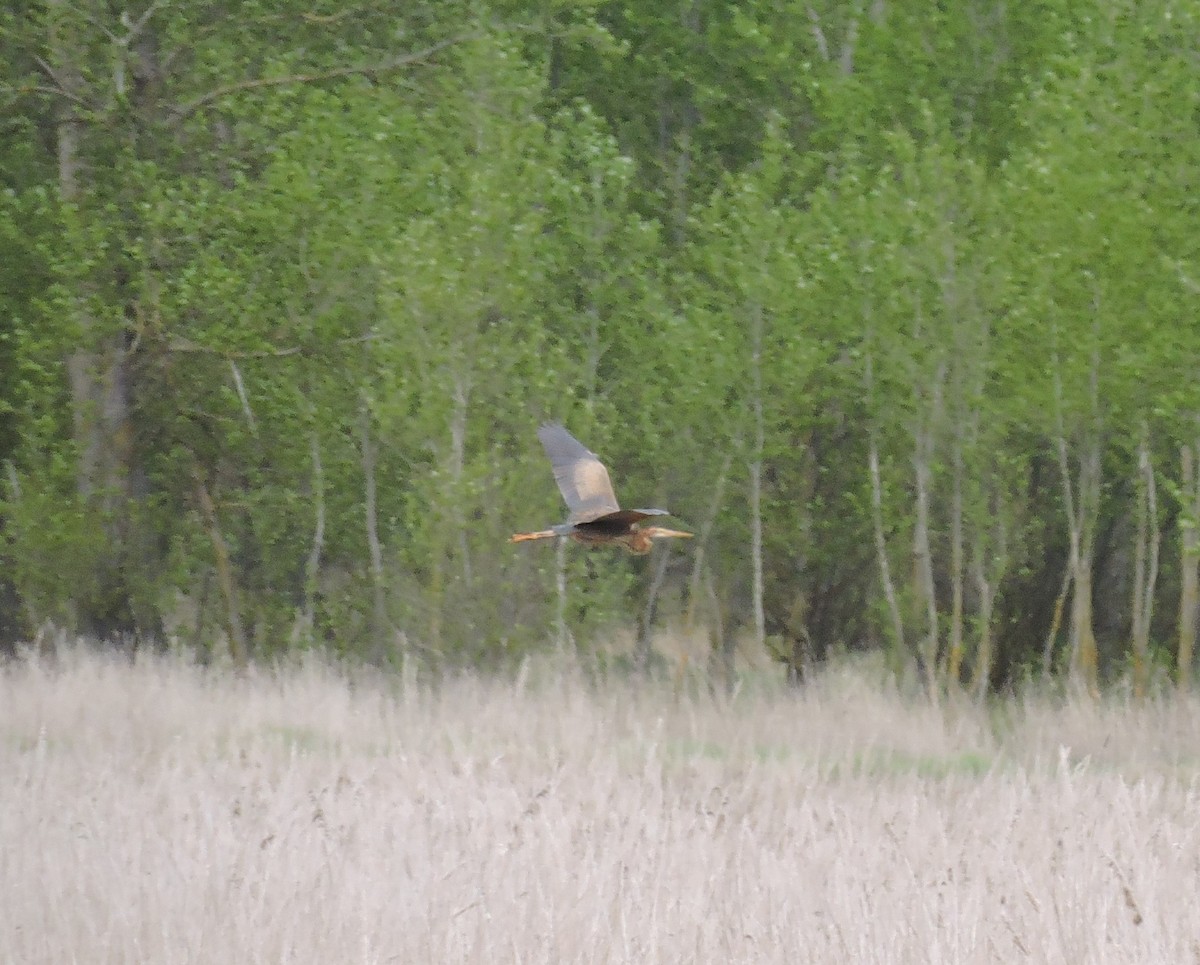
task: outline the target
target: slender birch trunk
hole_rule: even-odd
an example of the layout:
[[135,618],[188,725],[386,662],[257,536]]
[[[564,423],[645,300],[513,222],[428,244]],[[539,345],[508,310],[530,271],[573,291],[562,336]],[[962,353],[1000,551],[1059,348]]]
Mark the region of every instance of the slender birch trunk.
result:
[[1154,474],[1150,458],[1147,427],[1143,424],[1138,453],[1135,554],[1135,567],[1131,625],[1134,696],[1139,700],[1147,696],[1149,680],[1149,643],[1155,587],[1157,578],[1160,535],[1157,519],[1157,504]]
[[1101,468],[1098,385],[1099,371],[1098,349],[1093,349],[1090,379],[1090,397],[1092,424],[1081,444],[1077,471],[1073,485],[1068,445],[1064,426],[1062,388],[1058,360],[1054,359],[1058,457],[1064,493],[1064,507],[1067,518],[1069,543],[1069,579],[1064,579],[1064,594],[1069,583],[1073,583],[1070,612],[1071,674],[1093,694],[1098,690],[1098,656],[1093,624],[1093,569],[1095,522],[1099,507]]
[[[468,381],[460,376],[455,379],[451,425],[451,442],[449,474],[452,484],[452,498],[459,498],[462,492],[465,467],[466,433],[469,407],[470,387]],[[467,539],[468,527],[460,525],[456,527],[462,566],[462,574],[465,586],[469,588],[473,582],[473,571],[469,544]]]
[[[72,416],[78,463],[76,472],[77,490],[84,498],[90,497],[98,485],[104,438],[99,423],[97,376],[99,367],[92,345],[96,337],[94,320],[86,309],[83,294],[77,292],[74,301],[80,341],[66,360],[66,372],[72,400]],[[82,200],[83,163],[80,156],[83,122],[74,103],[60,97],[57,103],[58,115],[55,128],[59,196],[69,214]],[[73,94],[83,86],[78,67],[80,58],[75,49],[76,45],[67,34],[67,17],[59,15],[51,18],[51,31],[48,44],[57,74]],[[64,0],[49,0],[47,6],[55,12],[67,6]]]
[[[871,511],[874,540],[882,585],[892,625],[893,641],[899,653],[904,653],[906,649],[903,619],[888,557],[882,507],[882,485],[875,425],[873,419],[868,428],[868,464],[871,487]],[[865,387],[869,398],[873,401],[874,389],[873,359],[868,352],[865,361]]]
[[[76,490],[88,511],[99,514],[106,540],[94,575],[97,582],[110,588],[104,595],[119,598],[133,614],[134,627],[113,627],[114,600],[81,600],[81,620],[87,630],[100,634],[157,623],[157,617],[145,620],[131,588],[150,564],[144,557],[151,537],[138,531],[138,514],[130,510],[140,469],[135,465],[131,370],[121,324],[100,320],[88,305],[98,285],[85,256],[75,260],[78,275],[71,280],[71,311],[78,328],[78,341],[64,361],[70,395],[73,436],[76,447]],[[82,72],[85,59],[75,26],[79,19],[65,0],[49,0],[47,51],[54,78],[68,96],[57,98],[55,125],[58,190],[68,228],[64,242],[89,247],[80,255],[92,256],[95,239],[79,240],[91,225],[78,223],[93,186],[93,173],[85,158],[85,135],[90,121],[86,105],[93,100],[92,79]]]
[[239,594],[227,543],[224,539],[214,501],[199,468],[193,468],[193,475],[197,500],[206,525],[214,555],[214,565],[224,605],[224,622],[228,638],[230,656],[237,669],[245,668],[248,663],[248,648],[240,611]]
[[712,497],[708,510],[695,539],[696,546],[689,584],[688,605],[685,617],[685,626],[690,631],[694,629],[696,624],[696,616],[702,597],[701,581],[705,568],[707,546],[724,498],[724,493],[732,460],[732,453],[727,453],[717,477],[717,482],[713,488]]
[[1096,643],[1094,634],[1092,605],[1093,571],[1091,558],[1080,556],[1077,560],[1074,580],[1075,588],[1072,598],[1071,614],[1074,642],[1074,654],[1073,671],[1090,693],[1096,693],[1098,674],[1098,661]]
[[703,591],[709,602],[709,608],[711,616],[710,635],[712,646],[710,653],[710,668],[714,659],[718,661],[720,675],[724,682],[726,695],[736,691],[736,652],[737,642],[735,634],[728,631],[727,608],[717,590],[716,585],[711,569],[706,567],[703,576]]
[[1077,516],[1072,526],[1071,555],[1074,588],[1071,599],[1072,670],[1091,693],[1095,693],[1098,683],[1098,658],[1093,619],[1093,571],[1095,514],[1099,500],[1099,471],[1100,457],[1098,440],[1092,438],[1087,446],[1078,475],[1078,493]]
[[882,513],[882,488],[878,452],[874,431],[869,434],[869,468],[872,491],[872,519],[875,545],[883,588],[892,624],[894,642],[901,652],[905,651],[905,637],[902,616],[888,558]]
[[557,645],[560,650],[565,650],[570,642],[570,634],[567,624],[566,616],[567,610],[567,538],[559,536],[556,540],[555,569],[556,603],[556,637]]
[[761,480],[765,433],[763,403],[762,359],[763,311],[761,305],[755,305],[752,311],[752,349],[751,370],[753,397],[752,403],[754,424],[753,457],[749,465],[749,493],[751,534],[752,600],[756,646],[761,651],[765,644],[763,533],[761,505]]
[[963,521],[963,447],[961,431],[955,430],[952,477],[951,514],[951,614],[946,678],[950,686],[958,687],[962,670],[964,651],[964,544]]
[[998,521],[991,548],[992,568],[988,567],[987,554],[982,536],[976,540],[972,557],[972,570],[979,599],[978,604],[979,633],[971,683],[971,689],[977,700],[982,700],[988,692],[993,656],[993,635],[992,620],[996,591],[1007,565],[1007,541],[1005,527]]
[[[87,282],[81,280],[74,294],[74,313],[79,329],[79,341],[65,362],[72,403],[72,421],[78,456],[76,477],[78,493],[86,499],[98,499],[98,506],[108,513],[115,509],[128,474],[121,471],[120,440],[132,437],[125,430],[129,418],[124,351],[123,346],[104,337],[87,305]],[[59,97],[56,137],[59,196],[70,218],[76,217],[76,209],[84,200],[88,170],[81,153],[85,124],[75,103]],[[70,93],[80,95],[86,86],[78,65],[82,62],[68,24],[70,17],[53,17],[49,46],[56,75]],[[50,0],[52,9],[68,6],[61,0]]]
[[318,431],[314,427],[310,434],[310,452],[314,508],[314,529],[312,543],[305,567],[305,584],[303,614],[303,631],[309,644],[313,642],[318,577],[323,549],[326,520],[326,511],[324,495],[324,475]]
[[926,627],[925,640],[919,648],[927,690],[931,699],[936,701],[938,689],[938,662],[939,642],[938,619],[931,539],[932,468],[934,444],[934,428],[941,410],[942,386],[946,373],[945,363],[940,363],[933,381],[928,410],[922,413],[919,388],[916,393],[918,406],[917,425],[914,431],[913,463],[915,478],[915,522],[913,540],[914,584],[918,592],[919,603],[924,606]]
[[377,460],[376,447],[372,431],[370,405],[364,397],[360,404],[360,453],[364,484],[364,527],[368,546],[372,593],[372,617],[371,624],[372,648],[378,656],[382,651],[387,620],[387,608],[382,547],[378,529],[376,466]]
[[665,579],[671,548],[667,545],[659,549],[652,579],[648,590],[646,603],[639,624],[634,656],[636,669],[640,673],[645,673],[649,666],[652,647],[652,633],[659,595]]
[[1054,645],[1061,627],[1067,599],[1072,586],[1074,571],[1073,564],[1069,561],[1063,572],[1063,580],[1053,608],[1051,623],[1044,644],[1042,658],[1042,672],[1044,677],[1049,677],[1053,669],[1053,655]]
[[914,454],[916,516],[913,539],[913,549],[915,580],[919,598],[925,609],[926,628],[925,639],[920,648],[926,687],[932,700],[936,698],[937,688],[938,628],[930,533],[930,512],[932,429],[927,425],[918,430]]
[[1181,581],[1177,661],[1177,683],[1181,690],[1190,689],[1192,681],[1192,665],[1197,635],[1197,619],[1200,608],[1200,435],[1193,444],[1184,444],[1181,448],[1181,493],[1184,505],[1180,520],[1180,557]]

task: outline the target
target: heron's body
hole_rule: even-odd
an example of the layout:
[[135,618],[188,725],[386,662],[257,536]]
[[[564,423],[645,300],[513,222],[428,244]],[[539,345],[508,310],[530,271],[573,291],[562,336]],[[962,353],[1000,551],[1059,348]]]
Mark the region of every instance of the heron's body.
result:
[[560,425],[544,425],[539,430],[539,437],[551,461],[556,481],[569,509],[568,522],[541,531],[515,534],[511,542],[567,537],[588,546],[619,545],[632,554],[641,555],[651,550],[654,539],[668,537],[690,538],[693,534],[654,526],[645,527],[640,524],[650,517],[669,515],[666,510],[654,509],[620,510],[606,469],[597,456],[585,447]]

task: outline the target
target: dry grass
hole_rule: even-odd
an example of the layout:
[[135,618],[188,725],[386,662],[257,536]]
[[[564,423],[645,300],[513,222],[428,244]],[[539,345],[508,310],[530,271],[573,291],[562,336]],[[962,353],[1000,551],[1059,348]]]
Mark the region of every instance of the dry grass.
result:
[[1121,704],[1027,702],[988,714],[971,706],[930,710],[848,671],[831,673],[800,696],[766,692],[725,701],[585,686],[570,672],[514,683],[460,679],[435,690],[400,680],[352,680],[319,665],[237,679],[159,659],[126,664],[78,652],[53,669],[19,666],[0,675],[0,842],[0,962],[30,963],[656,962],[1185,962],[1200,959],[1200,796],[1196,701],[1172,701],[1136,708]]

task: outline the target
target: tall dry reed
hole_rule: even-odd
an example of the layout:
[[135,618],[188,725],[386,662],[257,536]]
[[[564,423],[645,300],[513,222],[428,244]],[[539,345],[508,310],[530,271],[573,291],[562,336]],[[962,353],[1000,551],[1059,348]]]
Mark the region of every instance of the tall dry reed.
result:
[[932,709],[851,668],[830,671],[803,692],[751,687],[730,699],[618,683],[591,684],[570,668],[535,668],[509,681],[462,677],[427,686],[406,678],[347,675],[318,663],[237,677],[164,658],[121,661],[79,649],[52,666],[20,665],[0,673],[0,961],[11,963],[387,963],[501,962],[760,963],[1185,962],[1200,958],[1200,741],[1200,705],[1187,698],[1148,703],[1027,700],[985,709],[963,702]]

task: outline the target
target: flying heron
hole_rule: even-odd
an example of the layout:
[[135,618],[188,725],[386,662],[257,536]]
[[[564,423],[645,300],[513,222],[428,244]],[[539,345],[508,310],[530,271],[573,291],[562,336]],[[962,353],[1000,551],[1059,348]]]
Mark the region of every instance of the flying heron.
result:
[[515,542],[568,536],[578,542],[591,546],[617,544],[636,556],[649,553],[654,539],[674,537],[691,538],[693,534],[655,526],[640,526],[642,521],[652,517],[670,515],[665,509],[640,509],[622,510],[619,506],[606,469],[597,456],[584,446],[561,425],[545,424],[537,432],[551,463],[556,482],[569,509],[568,521],[543,531],[514,534],[509,542]]

